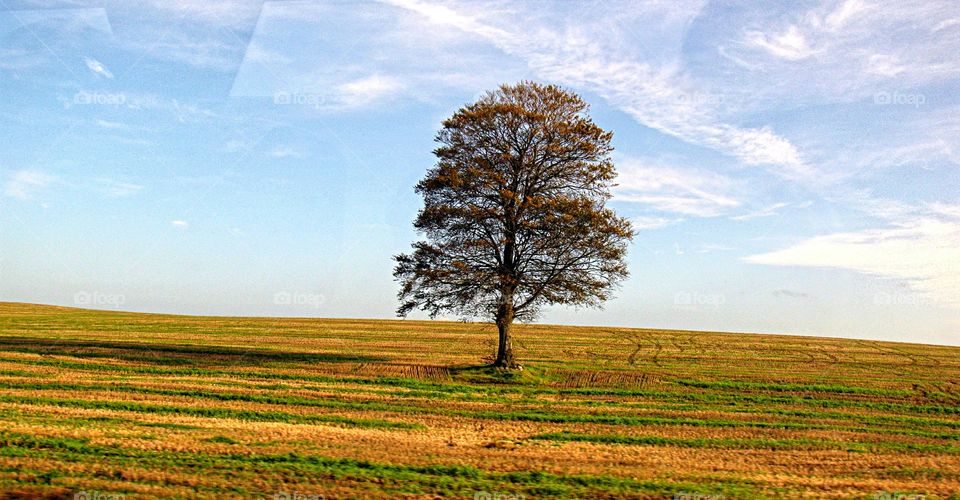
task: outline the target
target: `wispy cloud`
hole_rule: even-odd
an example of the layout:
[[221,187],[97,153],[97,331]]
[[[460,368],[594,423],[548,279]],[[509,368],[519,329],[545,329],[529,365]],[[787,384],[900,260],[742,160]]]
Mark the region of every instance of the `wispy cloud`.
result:
[[[804,161],[796,147],[769,127],[741,127],[721,120],[713,103],[695,98],[706,92],[680,73],[673,58],[658,66],[637,59],[621,48],[608,46],[597,40],[604,40],[610,25],[598,23],[592,26],[583,18],[576,18],[577,26],[541,24],[532,26],[526,15],[516,13],[486,20],[501,11],[473,3],[445,4],[441,5],[414,0],[389,0],[389,3],[420,13],[435,23],[454,26],[470,34],[482,37],[509,54],[522,58],[541,77],[596,92],[644,125],[693,144],[710,147],[731,155],[748,165],[768,165],[781,175],[793,179],[814,177],[816,171]],[[684,6],[670,7],[665,4],[652,7],[651,11],[674,9],[668,17],[681,30],[697,13],[697,9],[677,14]]]
[[209,24],[217,26],[244,27],[249,26],[255,22],[264,0],[178,0],[174,1],[164,0],[148,0],[147,4],[158,11],[174,18]]
[[220,32],[185,27],[177,29],[166,26],[158,26],[150,30],[144,29],[137,33],[137,37],[125,41],[124,46],[129,50],[146,55],[157,60],[177,62],[198,68],[229,72],[236,71],[242,60],[247,41],[235,35],[225,35]]
[[290,146],[285,145],[281,145],[272,149],[269,154],[275,158],[301,158],[304,156],[302,152]]
[[711,172],[663,166],[649,165],[634,159],[619,161],[617,185],[614,189],[615,200],[639,204],[651,210],[658,212],[700,217],[712,217],[724,214],[731,209],[739,206],[741,202],[729,193],[735,182],[725,177]]
[[746,257],[745,261],[753,264],[818,267],[848,269],[875,276],[902,280],[918,291],[945,305],[960,307],[960,205],[933,205],[912,211],[910,215],[901,215],[888,227],[830,234],[809,238],[785,249]]
[[942,166],[953,169],[960,165],[960,106],[953,105],[924,110],[919,113],[897,115],[897,126],[886,128],[876,133],[865,133],[855,130],[833,134],[832,140],[820,142],[830,146],[831,155],[822,160],[833,177],[844,180],[853,177],[867,178],[894,169],[903,167],[926,169]]
[[47,58],[44,54],[40,54],[20,48],[9,48],[5,47],[0,49],[0,69],[12,71],[18,71],[39,66],[47,62]]
[[124,49],[155,60],[179,63],[202,69],[229,72],[236,71],[241,62],[249,40],[248,30],[254,28],[264,0],[150,0],[138,4],[147,11],[138,20],[138,29],[129,31],[119,42]]
[[801,299],[806,299],[811,297],[808,293],[796,291],[788,289],[777,289],[771,293],[776,297],[782,298]]
[[[60,95],[56,98],[65,109],[75,109],[78,105],[87,104],[91,101],[98,104],[102,103],[108,106],[119,110],[142,111],[151,111],[155,112],[150,118],[156,117],[161,112],[173,117],[178,123],[188,123],[209,122],[220,119],[222,123],[230,118],[217,113],[209,108],[194,102],[164,97],[156,94],[146,93],[111,92],[86,92],[82,91],[68,95]],[[137,128],[141,130],[150,130],[150,127],[127,127],[121,122],[98,119],[94,123],[103,128]],[[88,101],[80,102],[77,97],[85,97]]]
[[113,79],[114,77],[113,73],[108,70],[105,65],[95,59],[91,58],[85,58],[84,62],[89,70],[98,75],[109,79]]
[[801,203],[779,202],[767,205],[753,211],[735,216],[730,217],[731,220],[740,221],[745,221],[760,218],[770,217],[778,215],[782,209],[789,207],[802,208],[809,208],[812,204],[811,200]]
[[232,153],[244,152],[248,151],[252,149],[253,145],[252,143],[247,141],[234,139],[235,140],[230,140],[224,145],[223,149],[225,152]]
[[764,50],[774,56],[793,61],[804,59],[813,55],[815,51],[810,48],[804,35],[795,25],[790,25],[786,31],[780,34],[769,35],[762,32],[749,32],[747,36],[749,43]]
[[94,180],[94,186],[96,190],[106,197],[111,198],[117,198],[131,196],[141,191],[144,186],[137,184],[115,180],[108,178],[99,178]]
[[[866,97],[888,86],[905,89],[956,78],[960,73],[960,61],[954,56],[960,49],[960,37],[941,35],[939,29],[951,29],[949,21],[956,18],[956,4],[950,0],[934,0],[923,2],[877,3],[858,0],[824,0],[814,7],[799,11],[764,14],[757,11],[758,20],[751,28],[741,27],[738,32],[724,29],[714,42],[725,47],[724,54],[736,65],[749,71],[749,76],[733,74],[729,81],[720,82],[728,92],[742,92],[744,96],[752,95],[754,103],[814,102],[821,105],[826,102],[848,102]],[[744,21],[721,14],[711,21],[719,25],[729,25],[735,30]]]
[[4,185],[4,192],[7,196],[23,200],[28,200],[32,198],[36,191],[50,185],[58,180],[57,176],[39,171],[33,170],[19,170],[11,173],[6,181]]
[[367,105],[385,97],[392,95],[401,90],[403,85],[398,78],[375,74],[340,85],[337,90],[340,103],[345,106],[350,107],[358,107]]
[[170,224],[176,227],[184,228],[189,226],[189,225],[188,221],[182,220],[173,220],[169,222],[171,223]]
[[637,216],[630,219],[632,225],[634,229],[639,231],[646,230],[653,230],[669,226],[683,221],[685,219],[679,218],[672,218],[652,216]]
[[[375,109],[372,105],[385,102],[409,104],[426,102],[440,103],[451,94],[470,93],[530,75],[523,60],[505,56],[489,42],[466,33],[453,26],[435,24],[416,12],[375,3],[358,3],[344,9],[341,4],[325,2],[266,2],[229,94],[236,97],[267,97],[288,96],[282,104],[302,104],[289,110],[306,109],[310,112],[336,113]],[[298,40],[295,51],[288,42],[292,39]]]
[[98,119],[95,123],[102,128],[116,130],[120,130],[128,128],[127,125],[119,122],[115,122],[106,120]]
[[727,245],[713,244],[705,244],[696,249],[697,253],[706,253],[721,252],[733,250],[735,248]]

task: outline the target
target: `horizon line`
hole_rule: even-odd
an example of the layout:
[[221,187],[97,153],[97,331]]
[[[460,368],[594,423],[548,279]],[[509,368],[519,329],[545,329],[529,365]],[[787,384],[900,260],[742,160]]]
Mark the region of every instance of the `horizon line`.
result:
[[[326,321],[333,320],[360,321],[438,323],[487,325],[495,326],[492,322],[480,321],[464,321],[449,319],[428,319],[339,317],[287,316],[229,315],[172,313],[162,312],[113,309],[103,309],[11,300],[0,300],[0,305],[13,305],[34,306],[106,313],[131,314],[193,318],[277,319]],[[900,344],[952,348],[960,349],[960,345],[926,343],[824,335],[813,335],[770,332],[713,330],[699,330],[679,328],[657,328],[637,326],[581,325],[552,323],[518,322],[518,326],[555,327],[586,329],[617,329],[665,332],[699,333],[780,337],[858,341],[864,341],[889,344]]]

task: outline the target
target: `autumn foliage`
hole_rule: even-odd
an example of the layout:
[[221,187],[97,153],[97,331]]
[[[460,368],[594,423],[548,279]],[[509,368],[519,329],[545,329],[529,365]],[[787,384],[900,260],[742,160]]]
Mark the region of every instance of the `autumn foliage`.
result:
[[495,366],[515,367],[510,336],[513,320],[533,320],[544,305],[600,306],[628,274],[624,258],[633,233],[630,223],[605,206],[616,174],[610,155],[612,133],[599,128],[587,115],[588,106],[579,96],[552,85],[523,82],[516,85],[505,85],[459,110],[443,123],[437,137],[436,163],[416,187],[425,204],[415,220],[415,228],[426,238],[413,244],[413,253],[396,256],[395,276],[401,283],[399,315],[404,316],[418,308],[432,315],[449,314],[494,320],[499,329],[499,342]]

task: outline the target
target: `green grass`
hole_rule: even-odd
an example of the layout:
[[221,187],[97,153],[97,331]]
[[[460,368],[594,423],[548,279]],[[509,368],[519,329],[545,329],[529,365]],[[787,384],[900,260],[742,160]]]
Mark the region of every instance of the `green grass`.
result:
[[[641,481],[604,475],[597,476],[559,475],[533,471],[499,473],[486,471],[475,467],[455,465],[434,465],[420,466],[396,465],[351,459],[340,459],[292,454],[276,455],[239,455],[233,454],[167,453],[93,446],[82,440],[41,438],[11,433],[0,433],[0,457],[25,457],[42,456],[51,451],[57,452],[60,459],[68,464],[94,460],[119,466],[130,464],[168,469],[191,469],[228,470],[241,477],[250,474],[269,477],[296,474],[308,474],[317,479],[347,482],[362,482],[376,484],[381,491],[391,494],[420,494],[454,496],[472,495],[479,491],[493,491],[534,496],[587,496],[601,492],[605,494],[671,493],[678,490],[695,491],[702,489],[699,485],[653,481]],[[713,485],[711,491],[737,496],[754,494],[750,482],[725,481]]]
[[252,318],[212,318],[108,312],[0,303],[0,497],[70,497],[83,490],[139,497],[269,497],[281,491],[342,497],[472,497],[479,492],[524,494],[529,498],[667,498],[680,493],[746,498],[870,498],[879,491],[924,493],[929,498],[949,498],[960,490],[960,367],[959,348],[819,338],[675,331],[518,325],[517,336],[523,372],[497,370],[479,365],[491,346],[494,330],[487,325],[442,322]]
[[161,414],[169,414],[213,418],[232,419],[257,422],[324,423],[358,427],[381,428],[424,429],[422,425],[376,419],[358,419],[342,417],[334,415],[299,415],[276,411],[262,411],[234,410],[222,408],[199,408],[115,401],[106,401],[36,397],[26,397],[1,395],[0,402],[23,403],[37,405],[49,405],[73,408],[92,409],[102,409]]
[[689,448],[771,449],[835,449],[861,453],[876,450],[906,452],[920,451],[947,454],[960,454],[960,446],[915,444],[911,443],[876,442],[859,442],[804,439],[701,439],[668,438],[653,436],[596,435],[561,432],[540,434],[532,436],[528,439],[562,442],[583,442],[612,444],[662,446],[675,446]]

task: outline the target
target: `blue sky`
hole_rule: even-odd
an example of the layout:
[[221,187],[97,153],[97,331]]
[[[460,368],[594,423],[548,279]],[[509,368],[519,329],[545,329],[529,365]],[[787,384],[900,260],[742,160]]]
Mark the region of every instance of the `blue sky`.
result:
[[597,123],[614,132],[619,181],[613,205],[640,229],[628,256],[632,277],[603,311],[556,308],[545,312],[542,322],[808,334],[960,345],[960,12],[952,2],[765,2],[761,5],[699,2],[294,1],[0,1],[0,211],[0,299],[115,309],[204,314],[391,318],[396,306],[391,257],[417,238],[410,225],[421,203],[411,188],[432,163],[433,137],[442,119],[497,84],[529,79],[559,84],[584,96]]

